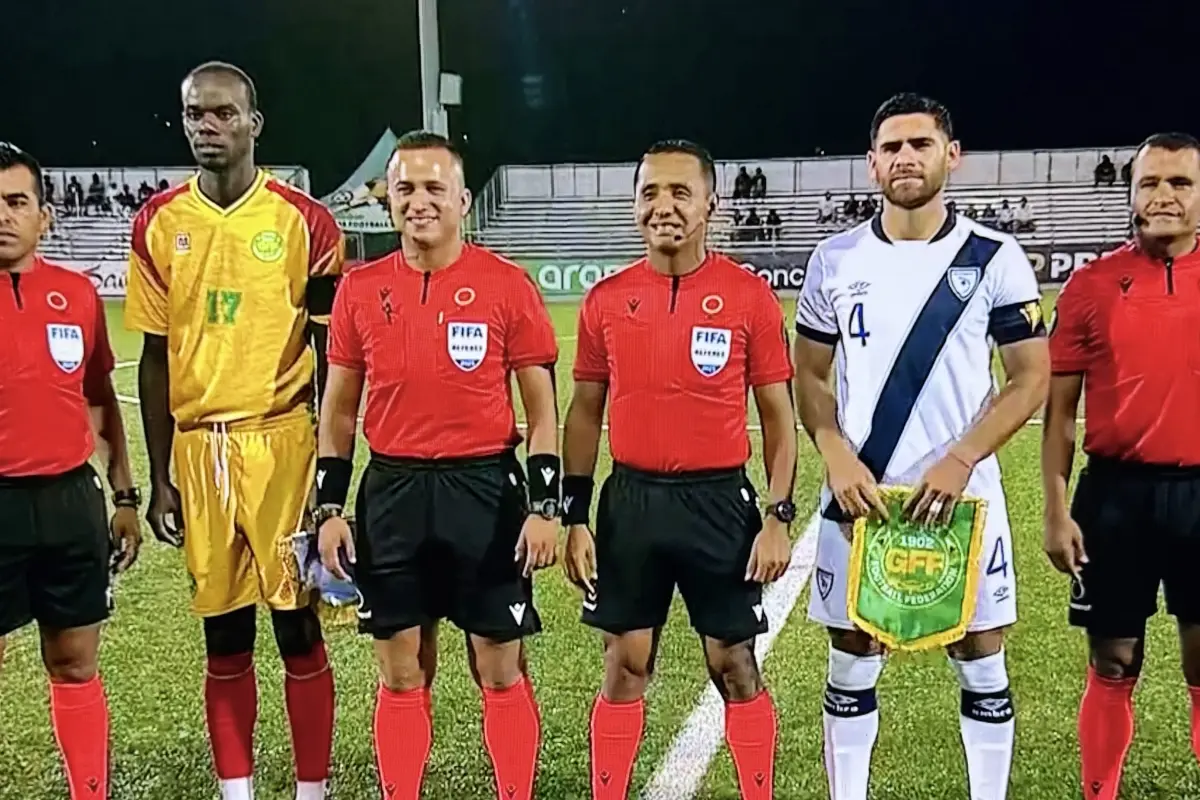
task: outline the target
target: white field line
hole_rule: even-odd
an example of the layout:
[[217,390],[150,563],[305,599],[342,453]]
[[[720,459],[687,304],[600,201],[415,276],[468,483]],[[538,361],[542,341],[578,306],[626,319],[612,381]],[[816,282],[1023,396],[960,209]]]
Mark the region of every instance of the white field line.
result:
[[[724,703],[713,685],[709,683],[643,793],[642,800],[689,800],[694,797],[724,738]],[[815,513],[793,547],[789,564],[782,578],[764,590],[763,605],[770,629],[756,640],[755,653],[758,664],[763,664],[777,635],[786,623],[809,578],[815,561],[820,517]]]

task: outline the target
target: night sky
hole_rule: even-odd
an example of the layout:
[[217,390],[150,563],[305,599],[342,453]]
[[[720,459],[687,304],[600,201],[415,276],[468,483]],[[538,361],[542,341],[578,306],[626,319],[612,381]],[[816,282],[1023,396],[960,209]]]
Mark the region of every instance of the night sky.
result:
[[[1060,1],[842,0],[826,4],[790,0],[441,0],[442,68],[464,76],[464,107],[451,112],[452,134],[464,136],[471,184],[480,185],[499,163],[633,160],[652,139],[679,136],[696,138],[723,159],[863,152],[871,113],[890,93],[906,89],[931,94],[950,106],[965,149],[1128,145],[1159,129],[1200,130],[1200,86],[1193,38],[1200,22],[1198,3],[1102,4]],[[387,125],[400,132],[420,125],[416,0],[211,0],[187,5],[151,0],[0,0],[0,62],[4,74],[0,135],[33,152],[48,166],[158,166],[190,163],[179,127],[179,80],[190,68],[213,57],[233,61],[255,77],[266,122],[258,160],[308,166],[316,194],[329,191],[351,172]]]

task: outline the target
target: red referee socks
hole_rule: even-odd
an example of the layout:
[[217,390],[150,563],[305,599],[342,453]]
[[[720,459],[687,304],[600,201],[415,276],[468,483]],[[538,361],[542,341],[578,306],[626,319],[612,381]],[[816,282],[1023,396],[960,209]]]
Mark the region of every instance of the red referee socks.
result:
[[1133,738],[1134,724],[1132,697],[1137,680],[1133,678],[1114,680],[1099,675],[1089,666],[1086,686],[1079,713],[1078,723],[1081,752],[1083,792],[1087,800],[1116,800],[1124,762]]
[[736,767],[742,800],[768,800],[773,797],[773,772],[778,729],[775,709],[768,693],[765,689],[748,701],[727,701],[725,711],[725,727],[726,739]]
[[221,780],[228,780],[251,777],[253,773],[253,739],[258,709],[256,680],[252,653],[248,652],[229,656],[208,655],[205,685],[205,703],[207,723],[217,777]]
[[309,655],[285,657],[285,699],[291,732],[297,780],[301,782],[319,782],[328,780],[332,745],[335,701],[333,677],[324,642],[318,642]]
[[531,682],[524,675],[511,686],[504,689],[483,688],[483,732],[485,745],[493,764],[498,800],[531,800],[540,743],[540,721],[536,701],[531,690]]
[[643,699],[622,703],[610,702],[601,695],[595,701],[591,718],[591,768],[592,800],[626,800],[631,775],[643,732],[645,707]]
[[64,770],[68,781],[71,800],[104,800],[108,796],[109,715],[102,683],[97,675],[82,684],[63,683],[52,679],[50,685],[51,718],[56,739],[64,760]]
[[430,754],[432,741],[431,696],[425,688],[397,692],[389,689],[381,683],[378,690],[374,722],[374,730],[376,757],[383,795],[388,800],[419,800],[424,771]]

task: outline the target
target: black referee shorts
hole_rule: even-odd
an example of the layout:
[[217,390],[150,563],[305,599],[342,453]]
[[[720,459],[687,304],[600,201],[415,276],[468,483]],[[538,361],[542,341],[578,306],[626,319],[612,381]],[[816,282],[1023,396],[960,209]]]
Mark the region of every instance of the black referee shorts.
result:
[[109,615],[110,560],[112,551],[104,494],[100,479],[90,465],[86,464],[59,476],[7,478],[0,477],[0,635],[6,635],[36,619],[43,628],[62,630],[87,626],[103,622]]
[[510,451],[484,458],[427,460],[397,459],[373,454],[360,485],[357,502],[355,540],[357,555],[354,578],[364,600],[359,610],[360,630],[384,640],[398,632],[446,617],[463,630],[496,641],[510,641],[539,632],[542,625],[533,604],[532,581],[521,576],[523,565],[514,560],[515,549],[527,512],[526,479],[514,452]]
[[766,632],[768,624],[762,605],[762,585],[744,579],[754,539],[763,527],[755,490],[742,469],[670,474],[646,473],[616,463],[600,494],[596,529],[597,577],[595,594],[584,598],[582,622],[612,634],[659,627],[666,622],[675,586],[680,588],[693,628],[701,635],[727,642],[740,642]]
[[1141,638],[1144,634],[1146,620],[1156,612],[1159,586],[1163,585],[1168,612],[1182,623],[1200,623],[1200,583],[1196,576],[1196,565],[1200,563],[1200,469],[1149,465],[1092,457],[1080,475],[1070,513],[1081,529],[1088,562],[1082,566],[1080,581],[1072,580],[1069,616],[1071,623],[1101,638]]

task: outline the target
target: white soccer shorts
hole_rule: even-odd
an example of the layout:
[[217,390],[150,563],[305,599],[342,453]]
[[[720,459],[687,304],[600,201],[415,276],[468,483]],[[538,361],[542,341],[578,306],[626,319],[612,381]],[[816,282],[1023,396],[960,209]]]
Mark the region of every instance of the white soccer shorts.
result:
[[[1003,492],[996,492],[989,500],[983,538],[975,614],[967,630],[971,632],[985,631],[1012,625],[1017,621],[1015,565],[1013,559],[1011,531]],[[855,629],[847,611],[847,575],[851,548],[838,523],[822,518],[819,526],[816,564],[811,579],[811,593],[808,613],[811,620],[831,628],[850,630]]]

